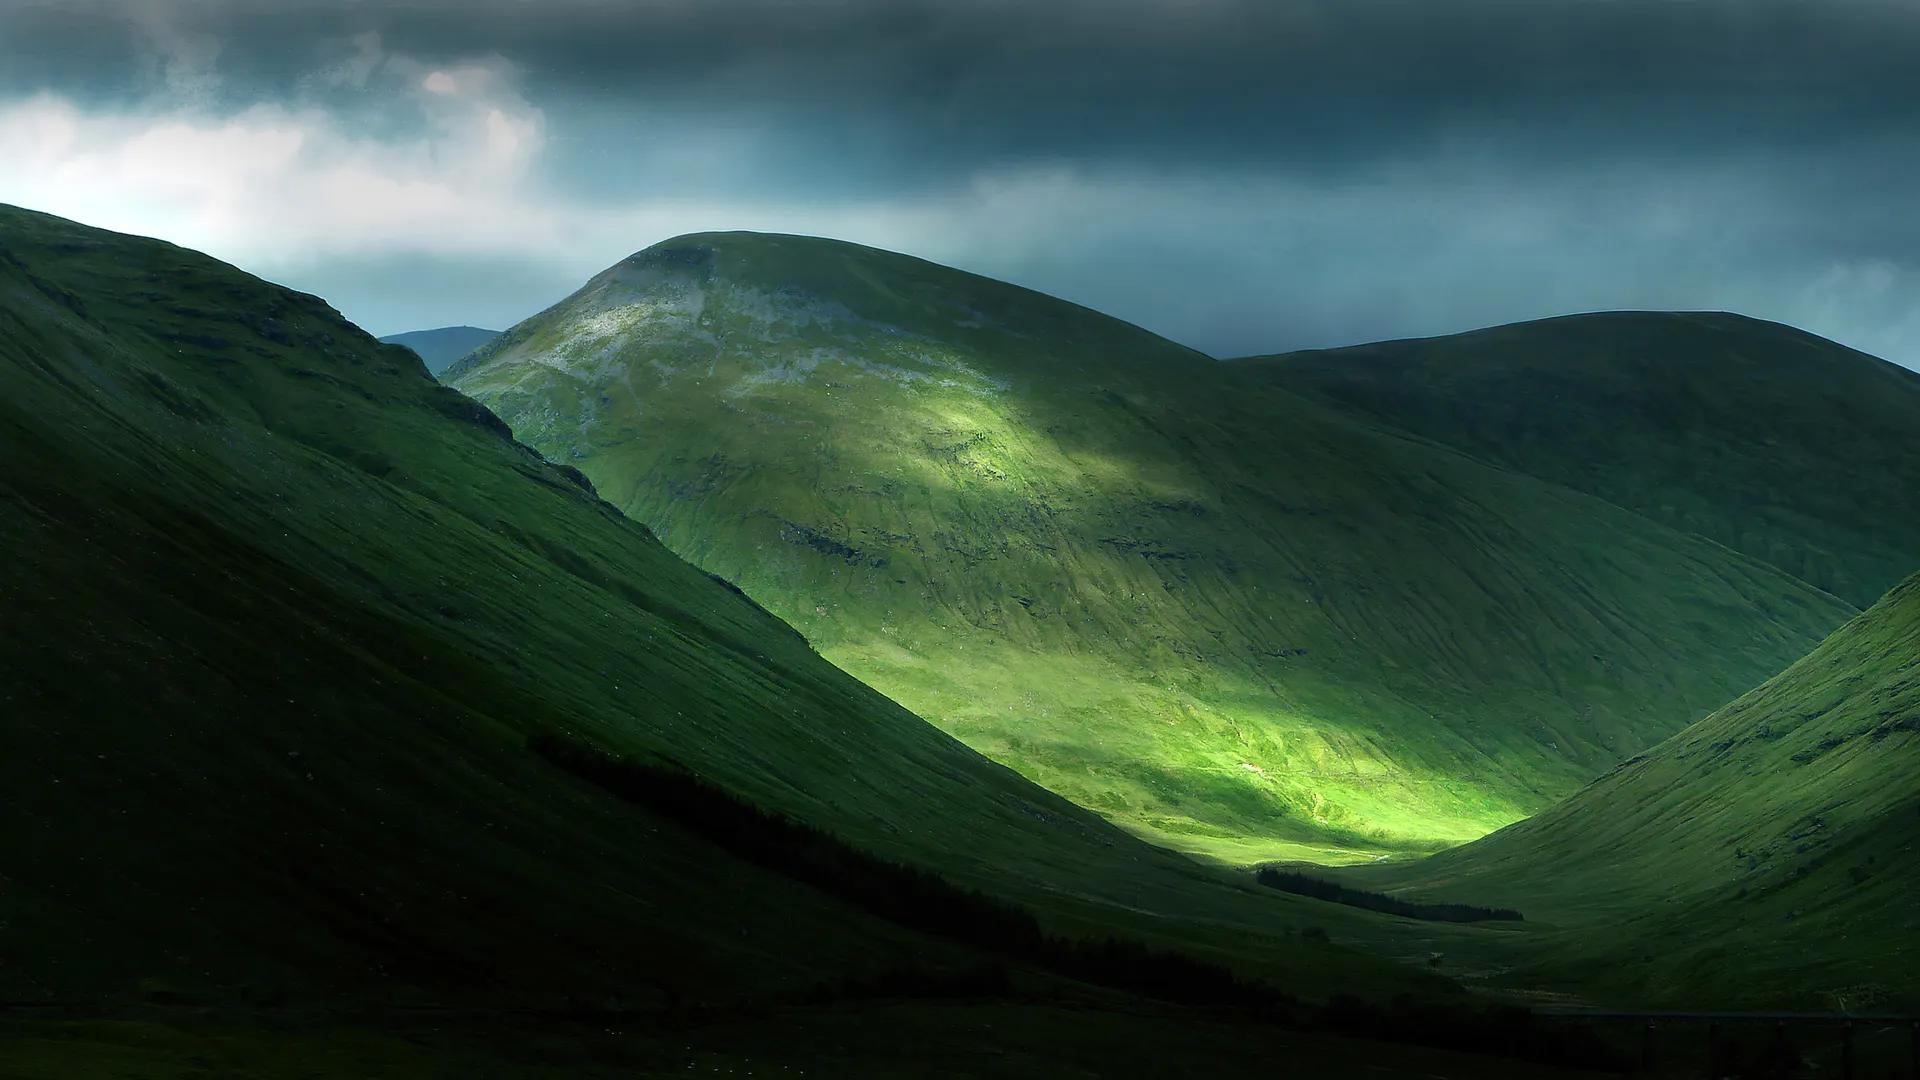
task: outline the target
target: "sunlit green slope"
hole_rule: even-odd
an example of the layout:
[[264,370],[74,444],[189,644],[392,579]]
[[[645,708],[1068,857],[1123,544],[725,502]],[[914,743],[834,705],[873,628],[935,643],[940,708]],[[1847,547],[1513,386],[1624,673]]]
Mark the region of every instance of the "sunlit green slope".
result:
[[1920,577],[1911,578],[1785,671],[1682,733],[1615,770],[1553,809],[1470,845],[1406,865],[1352,869],[1360,880],[1423,894],[1467,895],[1522,905],[1532,918],[1575,928],[1543,947],[1552,958],[1528,977],[1610,990],[1623,996],[1694,1002],[1791,1001],[1823,1008],[1867,1009],[1920,1006],[1920,744]]
[[446,377],[500,413],[526,442],[590,475],[605,496],[695,563],[728,578],[801,630],[831,660],[998,760],[1127,826],[1185,848],[1245,861],[1302,852],[1331,857],[1459,843],[1532,812],[1780,669],[1851,613],[1845,604],[1769,566],[1597,499],[1358,421],[1126,324],[1039,294],[899,255],[818,239],[734,233],[687,236],[640,252],[455,366]]
[[275,1006],[329,1001],[652,1010],[812,994],[870,976],[947,971],[980,958],[852,909],[593,788],[527,752],[527,733],[561,729],[630,753],[665,754],[710,779],[869,848],[1031,905],[1057,930],[1125,934],[1190,949],[1307,994],[1399,984],[1402,973],[1294,934],[1321,914],[1141,842],[969,750],[819,658],[790,627],[672,554],[573,475],[513,441],[489,412],[431,379],[410,352],[373,342],[314,297],[286,291],[186,250],[0,206],[0,815],[0,1001],[95,1004],[129,998]]
[[1237,361],[1285,386],[1507,466],[1582,490],[1761,559],[1862,607],[1920,566],[1920,374],[1789,327],[1724,313],[1613,312],[1549,319],[1436,338],[1398,341]]

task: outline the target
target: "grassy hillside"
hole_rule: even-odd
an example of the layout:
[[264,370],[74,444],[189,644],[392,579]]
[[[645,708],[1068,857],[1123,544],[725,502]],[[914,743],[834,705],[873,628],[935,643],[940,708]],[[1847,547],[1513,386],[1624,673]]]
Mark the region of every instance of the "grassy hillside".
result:
[[277,288],[193,252],[10,208],[0,214],[0,716],[0,1001],[292,1008],[334,1003],[693,1013],[731,1003],[801,1001],[887,978],[934,983],[982,963],[977,952],[886,920],[558,769],[526,748],[529,733],[553,731],[678,768],[866,848],[1033,908],[1051,933],[1125,935],[1213,960],[1307,996],[1405,985],[1407,973],[1299,935],[1321,912],[1151,847],[981,757],[822,660],[787,625],[672,554],[568,471],[514,442],[492,414],[431,379],[408,352],[367,338],[316,298]]
[[380,342],[404,346],[419,356],[429,372],[437,376],[454,362],[499,335],[499,331],[467,326],[454,326],[427,330],[413,331],[380,337]]
[[1038,294],[895,254],[819,239],[732,233],[681,237],[631,257],[455,366],[447,375],[552,459],[580,467],[608,498],[696,564],[726,577],[806,634],[823,655],[995,759],[1145,835],[1238,862],[1301,854],[1334,860],[1460,843],[1531,813],[1777,671],[1851,614],[1849,606],[1767,565],[1603,501],[1343,416],[1275,386],[1254,368],[1221,364],[1114,319]]
[[1795,329],[1725,313],[1614,312],[1543,320],[1436,338],[1390,342],[1240,361],[1282,385],[1509,467],[1591,493],[1685,531],[1695,532],[1783,569],[1858,606],[1868,605],[1920,563],[1920,375]]
[[1554,809],[1472,844],[1412,864],[1351,869],[1355,880],[1421,894],[1470,895],[1523,907],[1532,916],[1574,927],[1520,977],[1637,997],[1690,1003],[1791,1002],[1824,1009],[1920,1008],[1920,729],[1920,577],[1911,578],[1785,671],[1682,733],[1618,768]]

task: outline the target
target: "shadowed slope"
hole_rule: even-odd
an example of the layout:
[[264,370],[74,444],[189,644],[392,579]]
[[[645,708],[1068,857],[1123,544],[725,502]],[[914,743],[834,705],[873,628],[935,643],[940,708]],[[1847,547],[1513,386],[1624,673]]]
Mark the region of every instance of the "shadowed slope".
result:
[[1920,375],[1790,327],[1722,313],[1609,312],[1528,322],[1444,337],[1391,342],[1236,361],[1279,384],[1504,465],[1590,493],[1766,561],[1862,607],[1920,566]]
[[732,233],[680,237],[633,256],[454,367],[448,380],[495,408],[533,446],[588,473],[606,496],[691,560],[730,579],[800,629],[829,658],[981,750],[1081,803],[1166,842],[1244,862],[1302,851],[1333,858],[1462,842],[1535,810],[1776,671],[1844,619],[1851,609],[1768,566],[1575,492],[1371,427],[1129,325],[1043,295],[898,255],[823,239]]
[[1412,895],[1466,895],[1522,907],[1533,917],[1581,927],[1551,946],[1552,961],[1535,966],[1534,978],[1690,1003],[1789,1002],[1832,1009],[1920,1006],[1920,773],[1920,576],[1908,580],[1784,672],[1552,809],[1473,844],[1410,864],[1346,870],[1356,882],[1400,887]]

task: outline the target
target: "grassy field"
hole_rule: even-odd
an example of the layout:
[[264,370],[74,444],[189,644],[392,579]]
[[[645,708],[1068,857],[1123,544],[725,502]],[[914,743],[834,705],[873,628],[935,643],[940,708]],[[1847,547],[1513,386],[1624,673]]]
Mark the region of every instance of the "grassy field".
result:
[[1786,326],[1724,313],[1612,312],[1544,320],[1431,339],[1397,341],[1239,361],[1278,384],[1508,467],[1592,494],[1768,562],[1858,606],[1868,606],[1920,564],[1920,374]]
[[1592,496],[1394,432],[1282,389],[1256,365],[1226,365],[1084,308],[910,258],[826,240],[708,233],[661,244],[611,268],[574,295],[456,365],[447,378],[494,409],[532,446],[587,473],[605,496],[689,560],[730,580],[802,631],[821,654],[999,762],[1152,840],[1240,865],[1290,856],[1337,862],[1428,851],[1469,840],[1538,810],[1777,671],[1851,614],[1853,607],[1767,564]]
[[1920,1010],[1920,789],[1920,577],[1911,578],[1788,669],[1682,733],[1623,765],[1554,809],[1469,845],[1418,862],[1347,869],[1348,880],[1413,896],[1466,894],[1514,906],[1561,929],[1531,941],[1538,954],[1512,974],[1519,981],[1626,998],[1683,1004],[1770,1003],[1837,1011]]

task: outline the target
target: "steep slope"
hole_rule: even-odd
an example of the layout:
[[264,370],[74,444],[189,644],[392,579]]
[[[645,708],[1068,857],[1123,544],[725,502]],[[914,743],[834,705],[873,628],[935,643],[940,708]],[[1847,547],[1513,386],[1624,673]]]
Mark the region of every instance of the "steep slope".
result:
[[1723,313],[1614,312],[1549,319],[1436,338],[1399,341],[1238,361],[1282,385],[1518,470],[1582,490],[1771,563],[1858,606],[1866,606],[1920,565],[1920,374],[1789,327]]
[[1783,667],[1851,613],[1844,604],[1758,562],[1590,497],[1360,423],[1129,325],[1039,294],[898,255],[823,239],[732,233],[680,237],[631,257],[452,368],[447,379],[497,410],[527,442],[587,473],[607,497],[692,561],[729,579],[802,630],[825,656],[996,759],[1132,828],[1181,847],[1243,861],[1304,852],[1332,858],[1461,842],[1534,811]]
[[1920,755],[1920,575],[1903,583],[1788,669],[1672,739],[1623,765],[1553,809],[1467,846],[1409,864],[1350,869],[1354,878],[1411,892],[1473,895],[1526,906],[1528,913],[1578,927],[1535,976],[1681,1002],[1794,1001],[1822,1008],[1916,1007],[1920,1001]]
[[469,326],[453,326],[428,330],[412,331],[382,337],[377,340],[384,343],[404,346],[420,357],[430,373],[437,376],[457,360],[498,336],[500,332]]
[[1306,990],[1390,985],[1392,969],[1291,934],[1317,915],[1143,843],[979,756],[818,658],[798,635],[732,589],[678,559],[569,472],[514,442],[492,414],[430,379],[408,352],[373,342],[316,298],[277,288],[195,253],[2,206],[0,213],[0,791],[0,1001],[97,1003],[131,996],[276,1006],[331,1001],[634,1009],[804,996],[857,980],[962,970],[980,959],[763,868],[554,767],[526,749],[528,734],[558,730],[634,755],[667,757],[717,783],[860,844],[1032,906],[1058,931],[1138,933]]

